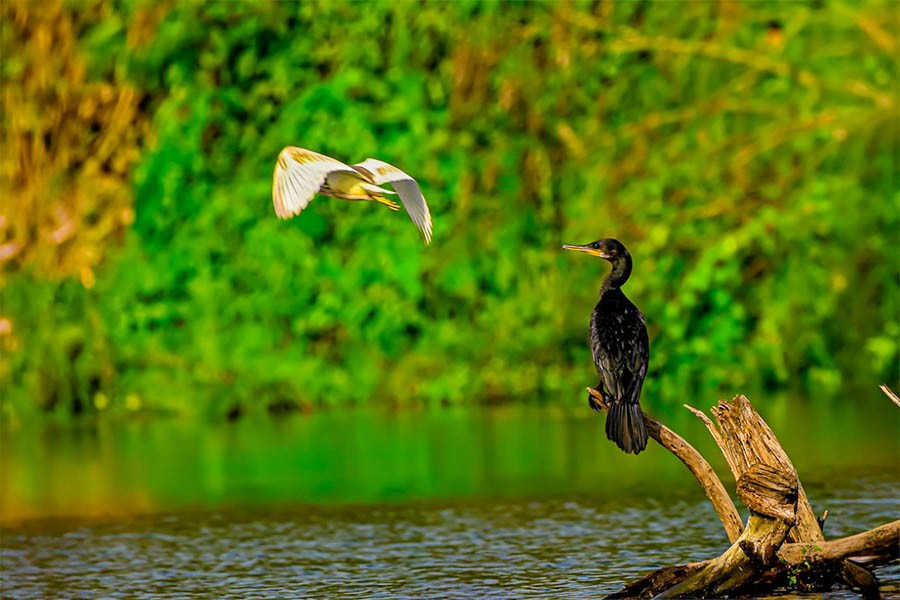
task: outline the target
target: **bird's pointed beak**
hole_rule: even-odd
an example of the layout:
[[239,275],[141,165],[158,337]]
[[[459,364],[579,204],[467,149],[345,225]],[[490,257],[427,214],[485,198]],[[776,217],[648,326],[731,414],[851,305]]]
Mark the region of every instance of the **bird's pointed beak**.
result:
[[585,245],[563,245],[562,248],[568,250],[572,250],[586,253],[593,256],[597,256],[603,258],[607,258],[607,255],[598,249],[595,249],[589,244]]

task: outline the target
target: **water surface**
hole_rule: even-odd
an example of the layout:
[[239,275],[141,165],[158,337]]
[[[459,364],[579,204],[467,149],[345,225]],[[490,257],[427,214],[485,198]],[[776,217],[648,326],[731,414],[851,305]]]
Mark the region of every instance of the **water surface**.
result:
[[[677,460],[654,444],[638,457],[625,456],[602,438],[603,421],[589,412],[510,407],[498,409],[399,413],[352,411],[216,424],[154,419],[18,430],[5,435],[2,459],[2,588],[4,596],[19,598],[72,597],[418,597],[600,597],[659,566],[713,557],[729,545],[721,525],[693,478]],[[768,405],[763,413],[793,459],[817,514],[828,508],[827,536],[851,534],[900,517],[899,427],[889,404],[872,403],[871,407],[836,405],[830,410],[808,411],[802,404]],[[666,421],[706,454],[732,491],[725,464],[699,420],[676,414]],[[877,571],[887,596],[897,594],[898,567],[890,565]],[[856,597],[838,588],[824,597]]]
[[[99,523],[46,522],[3,536],[3,593],[14,598],[81,597],[183,597],[256,598],[295,597],[484,598],[535,597],[596,598],[617,590],[622,584],[660,566],[708,558],[722,552],[729,544],[707,502],[697,497],[658,502],[652,499],[632,500],[627,506],[593,497],[566,499],[367,505],[336,508],[301,506],[279,510],[183,512]],[[810,489],[830,511],[827,533],[839,536],[898,517],[897,482],[869,477],[834,491]],[[877,571],[887,598],[898,592],[898,566],[886,566]],[[809,597],[856,598],[851,592],[838,588],[830,593]]]

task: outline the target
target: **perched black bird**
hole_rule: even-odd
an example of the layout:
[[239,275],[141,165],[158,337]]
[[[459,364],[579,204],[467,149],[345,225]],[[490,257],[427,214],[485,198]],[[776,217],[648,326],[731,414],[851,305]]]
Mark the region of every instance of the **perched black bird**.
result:
[[[597,388],[607,400],[609,407],[606,423],[606,436],[626,453],[639,453],[646,447],[648,435],[639,404],[640,394],[649,363],[649,342],[644,320],[640,311],[621,291],[621,287],[628,279],[632,270],[632,259],[625,246],[615,239],[602,239],[583,246],[563,245],[564,249],[575,250],[605,259],[612,264],[612,270],[601,285],[600,298],[593,311],[590,324],[590,340],[593,359],[601,381]],[[590,396],[589,405],[598,412],[603,411]]]

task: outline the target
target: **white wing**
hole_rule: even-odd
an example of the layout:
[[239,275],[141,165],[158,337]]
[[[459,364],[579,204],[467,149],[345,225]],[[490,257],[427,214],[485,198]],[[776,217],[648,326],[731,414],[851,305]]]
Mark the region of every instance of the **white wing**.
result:
[[410,217],[422,233],[426,243],[430,243],[432,236],[432,219],[425,200],[416,181],[406,173],[391,165],[377,159],[369,158],[364,161],[353,166],[371,176],[375,185],[390,183],[399,196]]
[[299,147],[287,146],[280,152],[273,176],[273,199],[275,212],[279,218],[289,218],[301,212],[320,189],[329,174],[338,171],[356,172],[349,166],[335,159]]

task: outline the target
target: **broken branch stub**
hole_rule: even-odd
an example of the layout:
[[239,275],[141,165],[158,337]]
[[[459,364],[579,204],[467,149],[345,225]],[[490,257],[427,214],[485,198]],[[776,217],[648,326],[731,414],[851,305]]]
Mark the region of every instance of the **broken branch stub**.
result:
[[[741,476],[753,464],[764,463],[797,477],[796,470],[772,431],[745,396],[739,394],[731,402],[721,401],[711,410],[720,429],[719,439],[716,440],[727,460],[736,480],[740,480]],[[797,518],[790,535],[792,541],[823,541],[824,537],[801,484],[798,480]]]

